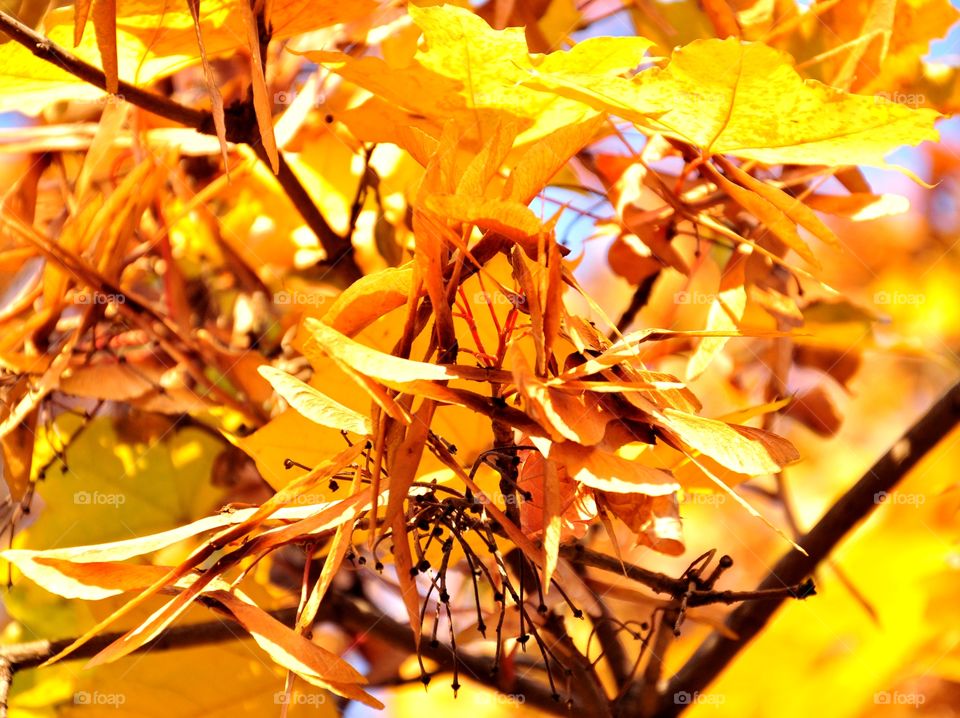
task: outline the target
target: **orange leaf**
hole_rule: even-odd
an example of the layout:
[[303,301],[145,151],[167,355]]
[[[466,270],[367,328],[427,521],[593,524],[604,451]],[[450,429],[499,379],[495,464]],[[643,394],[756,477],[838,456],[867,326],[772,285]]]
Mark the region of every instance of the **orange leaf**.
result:
[[338,296],[322,319],[325,323],[348,337],[353,337],[377,319],[404,305],[414,288],[414,272],[410,264],[402,267],[390,268],[366,275],[353,283]]
[[761,429],[735,425],[668,408],[656,419],[670,434],[689,447],[711,458],[732,471],[751,476],[776,473],[784,466],[799,459],[799,453],[789,442]]
[[100,53],[106,80],[106,91],[111,94],[117,94],[119,87],[117,45],[116,6],[116,0],[93,0],[92,16],[97,43]]
[[239,0],[238,4],[247,30],[247,41],[250,54],[250,60],[253,102],[259,129],[259,137],[270,163],[271,168],[276,175],[279,171],[279,156],[275,138],[272,116],[272,107],[268,93],[260,47],[258,24],[248,0]]
[[200,17],[199,0],[187,0],[193,21],[206,84],[211,101],[212,113],[216,132],[220,147],[225,171],[229,177],[228,154],[224,108],[222,96],[215,78],[207,54],[202,35]]

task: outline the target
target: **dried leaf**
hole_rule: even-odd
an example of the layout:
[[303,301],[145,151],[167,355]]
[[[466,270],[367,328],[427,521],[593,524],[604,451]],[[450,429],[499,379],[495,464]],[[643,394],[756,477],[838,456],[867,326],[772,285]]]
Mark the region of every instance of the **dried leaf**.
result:
[[[200,0],[187,0],[196,33],[196,37],[208,93],[210,97],[214,125],[220,148],[225,171],[229,177],[228,154],[224,108],[222,96],[211,66],[203,40],[200,12]],[[76,44],[80,44],[78,39]]]
[[264,377],[284,400],[305,417],[321,425],[367,436],[373,432],[368,418],[359,414],[328,397],[317,389],[282,371],[268,365],[263,365],[258,368],[260,375]]
[[784,466],[799,459],[799,454],[789,442],[768,432],[750,427],[731,425],[721,421],[706,418],[673,409],[665,409],[656,422],[682,443],[714,460],[734,472],[754,476],[776,473]]
[[92,17],[98,47],[106,80],[106,91],[111,94],[117,95],[119,87],[118,83],[119,77],[117,39],[117,13],[116,0],[93,0]]
[[272,116],[272,103],[268,92],[264,70],[264,60],[261,55],[259,25],[248,0],[239,0],[240,13],[246,29],[247,44],[250,54],[250,62],[253,102],[259,130],[259,139],[269,160],[271,168],[276,175],[279,171],[279,155],[275,137]]

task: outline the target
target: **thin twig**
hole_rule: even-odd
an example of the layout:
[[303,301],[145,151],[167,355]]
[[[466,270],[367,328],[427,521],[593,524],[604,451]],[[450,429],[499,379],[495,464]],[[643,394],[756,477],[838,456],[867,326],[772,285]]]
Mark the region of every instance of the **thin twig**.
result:
[[[347,281],[352,281],[361,275],[355,263],[350,239],[341,237],[334,232],[300,181],[285,162],[282,153],[278,181],[307,224],[317,237],[327,256],[328,264],[336,266]],[[102,70],[88,63],[34,31],[7,13],[0,10],[0,32],[26,48],[37,57],[58,67],[87,83],[106,91],[106,78]],[[126,82],[120,80],[117,94],[125,101],[152,113],[209,135],[217,135],[211,112],[195,109]],[[248,114],[234,110],[227,112],[227,139],[233,142],[248,144],[262,161],[269,163],[260,141],[257,124]]]
[[688,589],[687,582],[628,563],[620,561],[618,558],[588,549],[580,544],[561,547],[561,554],[572,562],[596,568],[613,573],[619,574],[643,584],[658,593],[664,593],[676,597],[682,596]]
[[[903,477],[960,422],[960,381],[951,387],[826,513],[820,520],[798,543],[808,554],[804,555],[794,549],[782,557],[758,587],[757,591],[765,591],[795,584],[810,575],[844,537],[878,505],[877,495],[892,490]],[[706,688],[762,629],[786,597],[776,597],[769,600],[752,602],[741,606],[732,613],[726,622],[729,632],[711,634],[671,680],[661,699],[658,715],[677,716],[685,707],[672,699],[681,691],[691,695]]]
[[[88,83],[106,91],[106,78],[101,70],[73,55],[22,23],[7,13],[0,11],[0,31],[30,51],[37,57],[59,67],[65,71]],[[117,94],[127,101],[150,112],[189,127],[199,130],[209,124],[212,128],[212,117],[210,113],[185,106],[166,97],[147,91],[120,80]]]
[[[333,622],[352,634],[373,637],[410,652],[415,650],[413,634],[409,626],[397,622],[359,599],[332,590],[326,597],[318,615],[318,620]],[[493,672],[493,657],[471,655],[461,651],[456,659],[462,671],[478,682],[513,696],[522,696],[525,703],[555,714],[566,714],[566,707],[557,701],[550,690],[538,681]],[[245,631],[227,618],[203,623],[171,627],[136,652],[172,650],[220,643],[247,637]],[[0,647],[0,718],[4,717],[6,701],[14,673],[38,666],[73,643],[73,638],[54,641],[37,641]],[[65,660],[89,659],[121,637],[123,633],[107,633],[95,637],[75,650]],[[437,663],[437,672],[449,670],[453,666],[454,656],[448,646],[421,644],[421,650],[424,656]],[[297,607],[290,607],[269,612],[271,616],[288,626],[293,626],[296,619]],[[583,709],[575,696],[574,709]]]

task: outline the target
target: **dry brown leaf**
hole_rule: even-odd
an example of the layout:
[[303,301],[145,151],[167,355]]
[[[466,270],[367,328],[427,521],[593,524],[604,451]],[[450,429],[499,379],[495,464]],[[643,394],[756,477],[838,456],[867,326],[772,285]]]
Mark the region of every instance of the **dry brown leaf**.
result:
[[93,0],[92,15],[98,48],[100,52],[106,83],[106,92],[116,95],[119,89],[119,75],[117,45],[117,15],[116,0]]
[[250,54],[250,61],[253,101],[259,132],[259,139],[269,160],[271,168],[276,175],[279,171],[279,154],[276,142],[272,117],[272,105],[264,73],[264,59],[261,54],[260,37],[257,20],[248,0],[239,0],[238,4],[247,32],[247,44]]

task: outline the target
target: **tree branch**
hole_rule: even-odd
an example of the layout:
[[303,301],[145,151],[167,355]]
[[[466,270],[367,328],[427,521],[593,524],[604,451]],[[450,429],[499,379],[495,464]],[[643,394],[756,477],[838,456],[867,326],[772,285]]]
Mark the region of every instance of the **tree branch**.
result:
[[[757,592],[765,592],[794,584],[808,576],[845,536],[878,505],[877,494],[889,491],[942,439],[960,422],[960,382],[952,386],[904,435],[900,440],[865,473],[798,543],[808,552],[807,557],[793,549],[783,556],[758,587]],[[741,606],[728,617],[726,625],[737,639],[728,638],[718,632],[713,632],[671,680],[661,699],[658,716],[676,716],[686,707],[676,704],[672,697],[681,692],[693,694],[707,687],[766,624],[786,597],[775,597],[769,600],[752,602]]]
[[[362,601],[331,590],[321,607],[317,620],[332,622],[353,634],[370,635],[412,653],[416,650],[413,633],[409,626],[399,623]],[[506,694],[523,697],[524,703],[558,715],[568,713],[565,704],[556,700],[547,686],[536,680],[493,673],[494,657],[472,655],[461,651],[457,655],[457,664],[474,680]],[[226,618],[203,623],[171,627],[135,652],[181,649],[224,642],[246,637],[246,632],[233,620]],[[53,641],[42,640],[0,647],[0,718],[6,718],[8,696],[13,677],[18,671],[36,667],[72,644],[74,638]],[[122,632],[100,634],[76,649],[66,660],[89,659],[122,636]],[[423,642],[420,647],[423,655],[438,664],[440,671],[448,670],[453,666],[454,654],[448,646]],[[297,608],[290,607],[269,612],[273,617],[290,627],[295,623]],[[575,693],[572,697],[574,710],[584,709]]]
[[[350,239],[339,236],[330,226],[300,181],[286,163],[281,152],[278,181],[306,223],[317,237],[326,254],[329,267],[338,266],[346,281],[352,282],[362,274],[355,263]],[[27,49],[35,56],[62,69],[87,83],[106,91],[106,79],[102,70],[84,61],[33,30],[5,12],[0,11],[0,34],[4,34]],[[124,100],[147,111],[208,135],[216,135],[212,113],[195,109],[126,82],[120,80],[117,94]],[[227,139],[233,142],[248,144],[260,160],[269,163],[262,146],[256,122],[242,113],[227,112]]]
[[617,558],[587,548],[580,544],[561,547],[561,554],[574,563],[592,567],[624,576],[643,584],[658,593],[666,593],[676,598],[682,596],[688,589],[688,582],[682,579],[678,579],[631,564],[621,561]]
[[[0,31],[30,51],[35,56],[62,69],[87,83],[106,91],[106,78],[101,70],[73,55],[22,23],[7,13],[0,10]],[[199,130],[206,125],[212,126],[212,117],[210,113],[185,106],[166,97],[147,91],[120,80],[118,93],[125,100],[152,113],[186,126]]]

